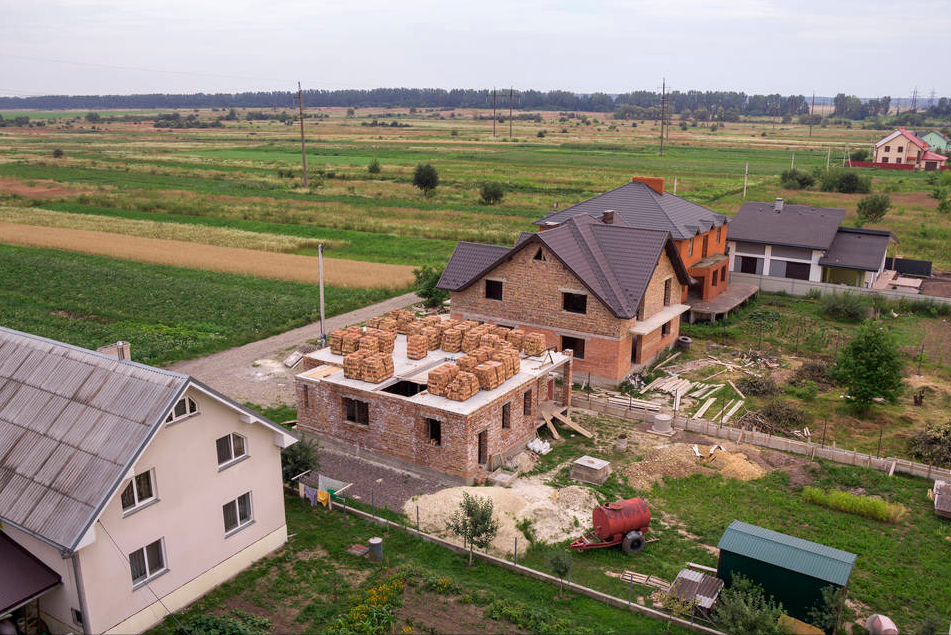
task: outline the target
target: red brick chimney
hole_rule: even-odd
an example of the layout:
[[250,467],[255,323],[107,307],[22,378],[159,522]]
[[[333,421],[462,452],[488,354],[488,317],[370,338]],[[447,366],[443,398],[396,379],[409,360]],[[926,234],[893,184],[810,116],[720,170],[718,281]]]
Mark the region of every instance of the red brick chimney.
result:
[[644,183],[660,194],[664,194],[664,185],[665,181],[663,177],[655,177],[633,176],[632,177],[631,181]]
[[605,224],[614,224],[615,210],[606,210],[602,212],[602,222]]

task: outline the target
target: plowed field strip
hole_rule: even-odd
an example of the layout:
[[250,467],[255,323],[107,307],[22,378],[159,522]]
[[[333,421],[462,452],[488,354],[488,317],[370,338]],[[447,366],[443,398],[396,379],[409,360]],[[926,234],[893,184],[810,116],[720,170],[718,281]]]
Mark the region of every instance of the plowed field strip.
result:
[[[264,252],[248,249],[191,243],[182,241],[122,235],[99,231],[34,226],[10,223],[0,223],[0,242],[21,245],[59,249],[149,263],[177,266],[317,284],[318,280],[318,264],[316,257]],[[324,280],[326,284],[355,288],[401,288],[410,286],[413,281],[413,267],[408,266],[324,258]]]

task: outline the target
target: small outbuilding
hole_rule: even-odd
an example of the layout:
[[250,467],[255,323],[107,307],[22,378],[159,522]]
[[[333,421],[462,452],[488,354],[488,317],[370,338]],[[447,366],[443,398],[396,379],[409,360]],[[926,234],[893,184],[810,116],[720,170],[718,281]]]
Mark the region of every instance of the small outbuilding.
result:
[[808,620],[810,609],[822,603],[822,590],[830,585],[837,588],[846,588],[857,555],[851,553],[739,521],[733,521],[726,530],[718,544],[720,551],[717,575],[729,587],[735,574],[741,574],[763,588],[766,594],[782,604],[786,613],[800,620]]
[[936,480],[934,486],[933,492],[935,512],[938,516],[951,519],[951,482],[947,482],[942,480]]

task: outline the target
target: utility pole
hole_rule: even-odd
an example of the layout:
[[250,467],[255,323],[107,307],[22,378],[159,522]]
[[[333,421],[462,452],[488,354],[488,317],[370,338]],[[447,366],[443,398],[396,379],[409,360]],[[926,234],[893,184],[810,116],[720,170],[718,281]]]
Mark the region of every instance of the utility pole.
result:
[[512,130],[513,94],[513,89],[514,88],[510,87],[509,100],[509,137],[511,140],[513,132]]
[[813,119],[815,104],[815,92],[813,92],[812,100],[812,104],[810,109],[810,113],[809,136],[812,137]]
[[493,88],[493,137],[496,137],[496,125],[497,121],[496,106],[496,90],[497,89]]
[[745,200],[747,192],[748,174],[749,163],[746,161],[744,174],[743,195],[743,199]]
[[323,276],[323,244],[319,242],[318,249],[319,288],[320,318],[321,339],[322,343],[326,342],[325,323],[324,283]]
[[661,115],[660,149],[660,155],[663,156],[664,152],[664,123],[666,119],[666,101],[665,78],[662,79],[662,92]]
[[299,89],[298,91],[298,95],[300,118],[301,148],[302,154],[302,183],[305,190],[308,186],[308,181],[306,159],[305,139],[304,130],[304,117],[302,103],[302,92],[300,82],[298,82]]

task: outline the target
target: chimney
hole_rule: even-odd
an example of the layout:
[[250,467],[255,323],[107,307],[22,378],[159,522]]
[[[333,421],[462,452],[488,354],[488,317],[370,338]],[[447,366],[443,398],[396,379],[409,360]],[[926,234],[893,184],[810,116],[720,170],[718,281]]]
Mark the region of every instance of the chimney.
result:
[[614,220],[615,212],[614,210],[606,210],[602,212],[602,219],[601,219],[604,224],[614,224]]
[[131,361],[130,348],[130,343],[123,341],[118,341],[118,342],[97,348],[97,352],[113,357],[121,361]]
[[640,182],[646,184],[658,193],[662,195],[664,194],[664,177],[654,177],[632,176],[631,182]]
[[562,224],[555,222],[549,221],[540,225],[539,231],[543,231],[555,228],[560,226]]
[[776,198],[775,201],[774,206],[774,210],[776,213],[780,213],[783,209],[784,205],[784,199],[782,198]]

